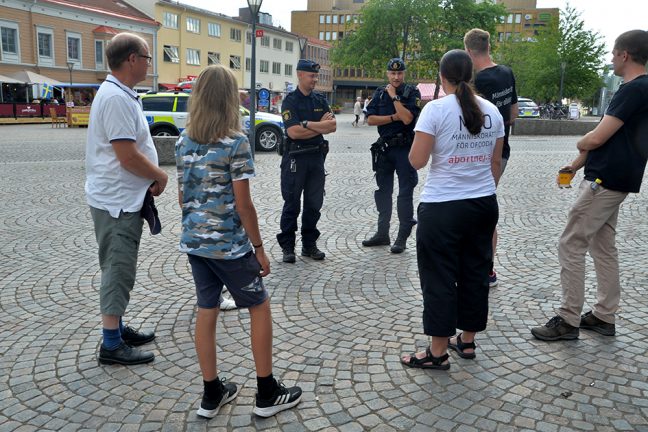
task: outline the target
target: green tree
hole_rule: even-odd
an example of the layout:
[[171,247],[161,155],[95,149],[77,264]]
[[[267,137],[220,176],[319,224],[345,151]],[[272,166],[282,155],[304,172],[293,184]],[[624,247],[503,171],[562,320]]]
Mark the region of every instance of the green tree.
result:
[[529,41],[508,41],[500,45],[495,56],[497,62],[503,63],[512,67],[517,79],[518,94],[535,99],[540,102],[552,100],[557,101],[560,97],[561,74],[563,81],[563,97],[570,99],[589,99],[602,86],[603,57],[605,53],[605,46],[600,35],[587,29],[579,11],[567,5],[558,22],[554,21],[540,31],[536,39]]
[[449,49],[463,47],[463,36],[467,30],[478,26],[492,32],[499,17],[504,14],[505,7],[488,2],[477,4],[472,0],[371,0],[360,10],[360,23],[354,29],[352,24],[347,24],[348,30],[344,39],[337,42],[332,52],[332,61],[335,66],[361,68],[371,77],[383,77],[386,61],[390,58],[400,56],[406,60],[411,74],[418,78],[435,78],[438,73],[438,63],[442,55]]

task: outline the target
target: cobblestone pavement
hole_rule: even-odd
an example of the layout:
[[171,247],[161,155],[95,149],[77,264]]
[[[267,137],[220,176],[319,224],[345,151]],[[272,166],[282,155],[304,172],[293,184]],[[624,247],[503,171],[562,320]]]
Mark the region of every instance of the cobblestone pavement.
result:
[[[376,129],[350,127],[351,115],[340,115],[338,132],[331,137],[326,196],[320,227],[323,234],[319,245],[328,255],[322,263],[299,257],[295,265],[283,264],[276,240],[281,204],[277,154],[257,154],[258,178],[252,182],[264,238],[272,258],[272,274],[265,280],[272,297],[275,343],[275,373],[288,384],[299,383],[306,390],[300,407],[264,420],[251,415],[256,382],[247,334],[249,319],[246,310],[221,313],[218,336],[221,375],[243,386],[239,397],[210,422],[195,417],[202,389],[192,338],[195,314],[193,285],[186,257],[176,251],[180,222],[174,182],[158,202],[164,227],[161,236],[143,236],[136,286],[126,319],[133,325],[156,330],[155,363],[131,367],[97,365],[96,354],[100,341],[97,288],[99,277],[95,240],[83,192],[85,129],[51,129],[48,125],[0,126],[0,177],[2,204],[0,217],[0,431],[82,430],[123,431],[286,430],[392,431],[397,430],[515,431],[620,430],[648,431],[648,307],[647,292],[648,233],[646,192],[628,197],[621,209],[618,232],[623,292],[616,338],[583,331],[578,341],[549,343],[533,340],[528,328],[553,316],[560,294],[556,246],[576,189],[560,190],[554,186],[555,170],[573,156],[576,137],[512,137],[512,157],[500,188],[500,242],[496,266],[501,284],[491,291],[489,328],[478,336],[478,358],[473,361],[451,356],[452,368],[447,372],[404,369],[398,355],[426,344],[421,322],[422,303],[417,274],[414,239],[402,255],[391,255],[386,247],[364,249],[360,243],[375,229],[374,191],[368,148]],[[596,285],[590,270],[587,286]],[[586,302],[591,305],[594,293],[589,291]]]

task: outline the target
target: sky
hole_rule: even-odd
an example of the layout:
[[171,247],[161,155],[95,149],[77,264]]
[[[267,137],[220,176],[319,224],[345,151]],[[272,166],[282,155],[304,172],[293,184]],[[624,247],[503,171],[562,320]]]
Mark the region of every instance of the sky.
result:
[[[618,35],[628,30],[639,29],[648,30],[648,0],[570,0],[569,4],[582,13],[581,17],[584,21],[586,29],[599,32],[603,37],[609,52],[611,51],[614,41]],[[307,0],[264,0],[260,11],[272,14],[275,25],[280,25],[285,29],[290,30],[292,10],[306,10]],[[232,16],[237,16],[239,7],[247,7],[247,0],[181,0],[181,2]],[[564,8],[568,2],[564,0],[537,0],[537,7],[541,8],[552,7]]]

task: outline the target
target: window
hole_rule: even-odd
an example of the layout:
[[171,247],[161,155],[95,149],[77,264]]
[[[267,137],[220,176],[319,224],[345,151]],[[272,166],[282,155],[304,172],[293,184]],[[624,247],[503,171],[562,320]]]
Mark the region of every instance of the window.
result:
[[239,42],[241,41],[241,30],[239,29],[231,28],[230,31],[230,39],[234,41]]
[[337,32],[333,31],[331,37],[332,35],[332,40],[337,40]]
[[186,30],[189,32],[196,33],[200,33],[200,19],[196,18],[188,17],[186,19]]
[[246,71],[250,71],[251,69],[251,58],[247,57],[246,56],[245,63],[245,69]]
[[346,23],[350,23],[351,21],[351,15],[346,15]]
[[521,14],[515,14],[515,23],[521,23],[521,16],[522,18]]
[[269,72],[269,62],[265,60],[260,60],[260,66],[259,68],[260,72],[267,73]]
[[188,48],[186,50],[186,63],[190,65],[200,65],[200,50]]
[[277,38],[273,38],[273,48],[281,50],[282,48],[282,40]]
[[212,52],[208,52],[208,65],[220,64],[220,53]]
[[345,22],[345,15],[339,15],[339,20],[340,24],[344,24]]
[[332,23],[334,24],[338,24],[338,15],[333,15],[332,20],[333,20]]
[[66,33],[67,39],[67,52],[68,62],[74,62],[81,65],[81,52],[82,48],[81,43],[81,35],[77,33],[71,33]]
[[501,42],[504,40],[504,33],[502,32],[498,32],[498,41]]
[[216,23],[213,23],[209,22],[208,25],[208,35],[214,37],[221,37],[221,28],[220,24]]
[[167,28],[178,29],[178,15],[173,13],[167,12],[165,12],[163,18],[163,26]]
[[331,32],[329,32],[327,31],[325,36],[325,40],[331,40]]
[[345,32],[341,31],[339,32],[338,33],[338,39],[343,39],[344,35],[344,33]]
[[292,65],[290,64],[286,64],[284,65],[285,75],[288,76],[292,76]]
[[[156,96],[154,97],[147,97],[142,99],[142,106],[144,111],[155,111],[172,112],[175,99],[175,97],[169,96],[170,97]],[[183,99],[188,99],[187,97]]]
[[325,22],[325,15],[319,15],[319,22],[320,24],[324,24]]
[[252,33],[250,32],[246,32],[246,43],[249,45],[251,45],[252,41]]
[[241,68],[241,60],[240,56],[230,55],[230,67],[231,69],[240,70]]
[[163,58],[164,62],[179,63],[179,50],[177,46],[174,46],[164,45],[163,48],[164,53]]
[[102,40],[95,40],[95,67],[97,70],[101,70],[105,69],[104,58],[104,41]]
[[326,15],[326,24],[331,24],[331,15]]
[[189,97],[177,97],[176,108],[176,112],[187,112],[187,106],[189,99]]
[[270,45],[270,37],[268,36],[263,36],[261,39],[261,46],[264,46],[269,47]]
[[322,31],[320,31],[319,34],[319,38],[320,40],[324,40],[324,34],[326,34]]
[[513,23],[513,14],[509,14],[507,18],[507,23]]
[[48,65],[53,66],[54,64],[53,33],[53,30],[48,28],[37,27],[38,58],[38,65]]
[[272,65],[272,73],[275,74],[281,74],[281,63],[279,62],[273,62]]
[[287,41],[286,40],[285,46],[285,50],[288,52],[293,52],[293,42]]
[[353,23],[357,24],[358,22],[358,15],[355,15],[354,13],[353,18]]
[[506,32],[505,35],[505,40],[509,40],[511,37],[511,32]]

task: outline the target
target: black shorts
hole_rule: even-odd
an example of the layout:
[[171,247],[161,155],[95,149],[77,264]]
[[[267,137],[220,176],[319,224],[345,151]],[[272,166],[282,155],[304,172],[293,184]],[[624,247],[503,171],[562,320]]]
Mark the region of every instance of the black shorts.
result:
[[220,307],[222,289],[225,284],[238,308],[248,308],[261,304],[269,297],[259,274],[261,267],[254,253],[250,252],[243,257],[231,260],[214,259],[188,254],[196,287],[197,303],[200,308],[210,309]]

